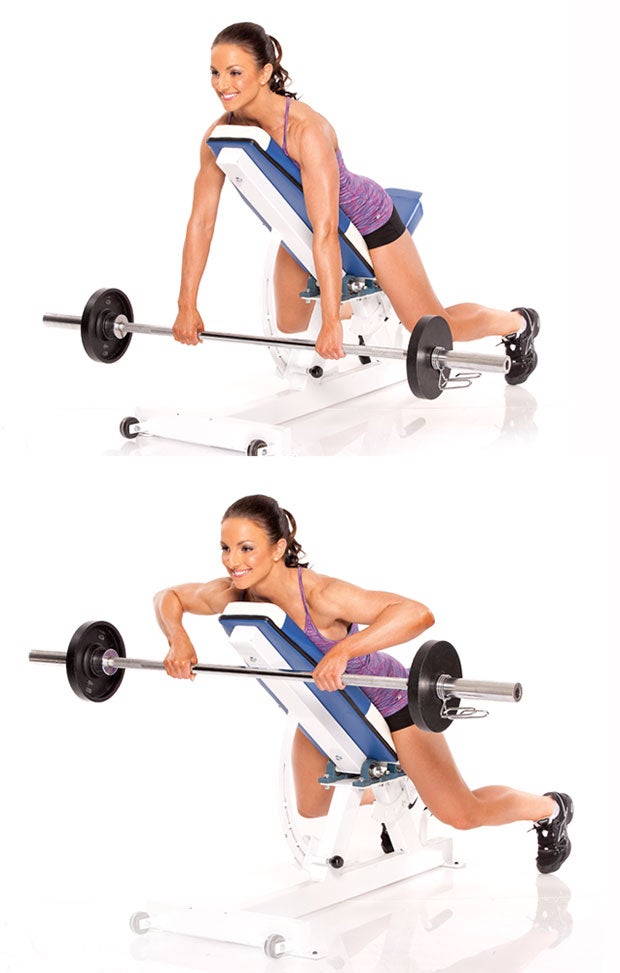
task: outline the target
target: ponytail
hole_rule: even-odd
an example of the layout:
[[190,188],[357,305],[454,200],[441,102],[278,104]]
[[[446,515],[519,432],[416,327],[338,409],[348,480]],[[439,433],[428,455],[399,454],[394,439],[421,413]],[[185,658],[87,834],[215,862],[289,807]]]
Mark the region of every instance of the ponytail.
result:
[[292,568],[302,567],[307,568],[308,562],[302,562],[301,557],[305,556],[301,545],[296,539],[297,524],[292,514],[280,506],[276,500],[266,495],[252,495],[239,499],[229,506],[223,516],[222,521],[234,517],[248,519],[258,524],[266,533],[270,541],[274,546],[279,540],[284,539],[287,545],[283,558],[285,565]]
[[218,33],[213,42],[212,48],[221,43],[234,44],[242,47],[252,56],[259,70],[269,64],[273,65],[273,71],[269,84],[270,90],[277,94],[297,99],[297,93],[286,90],[291,80],[289,74],[282,65],[282,49],[278,40],[265,32],[261,26],[250,22],[241,22],[229,26]]

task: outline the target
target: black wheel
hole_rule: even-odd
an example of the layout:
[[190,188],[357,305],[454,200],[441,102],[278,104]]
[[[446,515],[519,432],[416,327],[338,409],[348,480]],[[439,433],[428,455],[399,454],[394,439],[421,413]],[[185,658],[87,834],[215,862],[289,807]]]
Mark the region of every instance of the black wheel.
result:
[[260,439],[255,439],[250,442],[247,447],[246,454],[249,456],[266,455],[268,446],[264,440]]
[[90,359],[105,363],[115,363],[124,355],[128,348],[132,336],[129,332],[121,339],[114,334],[114,322],[119,315],[126,317],[128,322],[133,322],[133,311],[129,299],[122,291],[112,288],[104,289],[95,292],[90,298],[83,311],[81,322],[81,335],[84,348]]
[[336,855],[329,859],[329,864],[332,868],[337,869],[341,869],[344,865],[344,861],[343,857],[339,855]]
[[135,424],[139,423],[139,419],[135,417],[125,417],[120,421],[119,429],[122,436],[127,439],[134,439],[138,437],[139,433],[135,431],[130,431],[130,427]]
[[[453,347],[452,335],[448,324],[442,317],[426,315],[420,319],[412,332],[408,346],[406,367],[409,386],[414,396],[424,399],[433,399],[438,397],[443,391],[440,381],[442,373],[433,367],[431,362],[433,350],[438,347],[450,352]],[[445,368],[444,377],[449,378],[450,370]]]

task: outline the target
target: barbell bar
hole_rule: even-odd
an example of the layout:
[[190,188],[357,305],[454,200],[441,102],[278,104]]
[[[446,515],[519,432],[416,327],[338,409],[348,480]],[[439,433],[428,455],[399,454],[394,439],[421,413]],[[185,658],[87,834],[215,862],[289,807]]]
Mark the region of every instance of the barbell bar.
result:
[[[485,711],[460,706],[461,698],[490,701],[521,701],[523,688],[520,683],[479,681],[463,679],[459,656],[452,644],[442,640],[431,640],[424,643],[415,655],[408,678],[345,673],[341,679],[346,686],[407,690],[410,713],[415,725],[426,731],[441,732],[456,718],[487,715]],[[123,639],[117,628],[109,622],[98,621],[81,624],[72,637],[66,653],[36,650],[30,651],[29,662],[65,665],[70,686],[79,698],[95,702],[106,701],[119,689],[125,670],[166,670],[162,661],[143,659],[127,658]],[[312,671],[283,670],[267,668],[196,663],[191,672],[290,681],[313,682]]]
[[[509,356],[454,352],[450,327],[441,316],[426,315],[419,320],[411,335],[407,349],[344,343],[343,348],[345,355],[402,361],[406,364],[406,373],[411,391],[416,397],[428,399],[436,398],[450,385],[450,368],[462,368],[480,372],[498,372],[505,374],[509,371],[511,362]],[[117,362],[126,352],[133,334],[173,336],[172,328],[134,322],[132,304],[125,293],[115,288],[104,288],[93,293],[87,302],[81,317],[50,312],[43,316],[43,323],[52,327],[80,330],[83,346],[90,359],[108,364]],[[230,342],[251,345],[315,351],[316,343],[308,339],[294,339],[235,333],[204,331],[199,334],[201,340]]]

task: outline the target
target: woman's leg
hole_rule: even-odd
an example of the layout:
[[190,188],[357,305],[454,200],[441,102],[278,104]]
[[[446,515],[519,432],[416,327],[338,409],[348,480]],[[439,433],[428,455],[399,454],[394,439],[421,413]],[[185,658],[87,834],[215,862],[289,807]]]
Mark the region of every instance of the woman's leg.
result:
[[[292,757],[292,767],[298,813],[302,816],[309,818],[321,817],[327,814],[332,800],[333,788],[328,788],[318,783],[318,779],[326,773],[327,759],[298,727],[294,736],[291,753]],[[366,789],[361,804],[371,803],[374,799],[370,789]]]
[[470,790],[461,776],[442,734],[424,732],[413,726],[393,732],[392,736],[401,766],[413,782],[423,802],[440,821],[457,829],[465,830],[485,825],[499,825],[521,820],[534,822],[549,816],[556,810],[556,802],[549,796],[538,796],[497,785]]
[[273,274],[277,325],[279,331],[290,334],[304,331],[308,328],[314,305],[306,302],[299,297],[300,292],[305,290],[308,280],[308,274],[281,245],[276,256]]
[[[308,281],[308,274],[281,245],[276,256],[274,268],[274,286],[277,326],[279,331],[286,334],[293,334],[307,330],[314,307],[314,302],[306,302],[299,297],[300,293],[306,289]],[[349,301],[341,306],[341,319],[346,320],[352,316],[352,309]]]
[[519,312],[490,309],[480,305],[467,303],[444,308],[434,292],[410,234],[406,232],[394,242],[370,251],[372,261],[378,282],[389,298],[400,320],[407,330],[412,331],[422,315],[441,315],[448,323],[456,341],[472,340],[488,336],[504,336],[519,331],[525,322]]

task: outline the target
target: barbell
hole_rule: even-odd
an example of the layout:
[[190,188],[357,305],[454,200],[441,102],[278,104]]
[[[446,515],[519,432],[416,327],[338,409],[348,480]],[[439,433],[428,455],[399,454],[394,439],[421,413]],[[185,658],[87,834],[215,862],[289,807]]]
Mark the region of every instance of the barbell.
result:
[[[511,360],[508,356],[454,352],[450,327],[441,316],[429,315],[420,318],[410,337],[407,349],[343,343],[344,355],[355,356],[366,362],[371,358],[401,360],[406,364],[406,376],[412,393],[418,398],[435,399],[451,384],[450,369],[454,367],[467,369],[476,373],[484,371],[506,373],[510,370]],[[50,312],[42,317],[47,326],[80,330],[84,349],[91,359],[108,364],[117,362],[126,352],[133,334],[143,334],[169,336],[173,334],[172,328],[134,322],[132,304],[123,292],[114,288],[104,288],[93,293],[87,302],[81,317]],[[308,339],[290,339],[282,337],[204,331],[199,334],[200,339],[293,349],[316,350],[315,342]],[[308,370],[313,377],[322,377],[322,370],[315,367]]]
[[[523,696],[521,683],[485,682],[463,679],[459,656],[453,645],[445,640],[430,640],[423,644],[414,657],[408,678],[345,673],[341,679],[346,686],[372,687],[407,691],[410,714],[415,725],[424,731],[443,732],[453,719],[487,715],[486,711],[460,705],[461,698],[492,701],[520,701]],[[79,698],[94,702],[108,701],[118,690],[126,670],[164,670],[163,661],[127,658],[123,639],[117,628],[109,622],[95,621],[82,624],[72,636],[66,653],[36,650],[29,653],[29,662],[64,664],[71,688]],[[198,663],[192,667],[192,672],[294,681],[313,682],[312,672]]]

